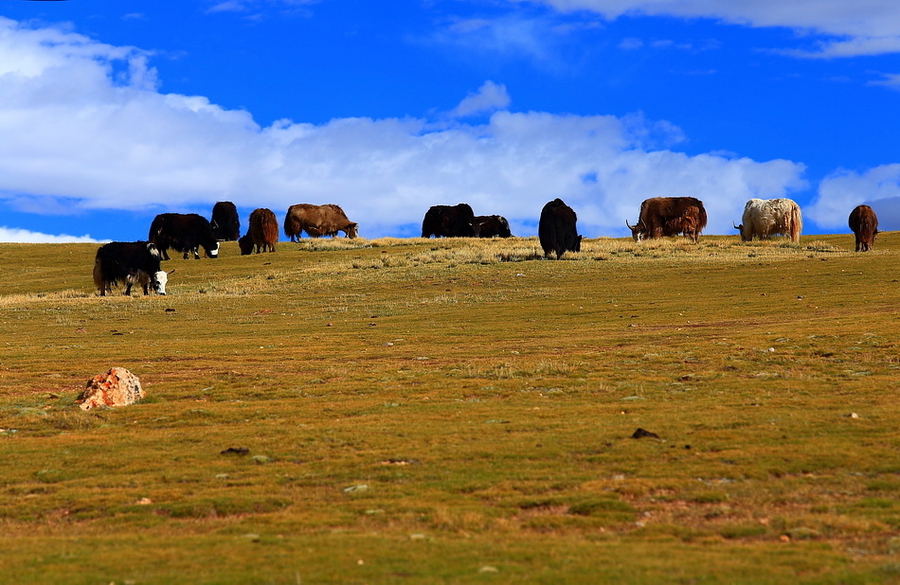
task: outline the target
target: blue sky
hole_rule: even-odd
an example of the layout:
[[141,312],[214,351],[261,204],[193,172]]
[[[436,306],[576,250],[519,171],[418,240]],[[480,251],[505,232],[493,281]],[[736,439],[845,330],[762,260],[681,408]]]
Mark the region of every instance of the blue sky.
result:
[[900,230],[900,4],[886,0],[543,0],[398,0],[388,3],[354,0],[183,0],[179,2],[0,0],[0,241],[119,240],[144,239],[153,215],[165,211],[209,213],[216,200],[232,200],[245,218],[255,207],[269,207],[280,217],[292,203],[337,203],[359,224],[361,237],[414,236],[429,205],[469,202],[478,214],[506,215],[516,235],[534,235],[542,204],[559,196],[578,212],[580,232],[587,237],[626,236],[625,220],[635,221],[640,202],[647,197],[690,195],[703,199],[711,218],[706,233],[733,234],[747,198],[793,197],[802,207],[806,233],[844,233],[850,209],[862,202],[874,206],[883,230]]

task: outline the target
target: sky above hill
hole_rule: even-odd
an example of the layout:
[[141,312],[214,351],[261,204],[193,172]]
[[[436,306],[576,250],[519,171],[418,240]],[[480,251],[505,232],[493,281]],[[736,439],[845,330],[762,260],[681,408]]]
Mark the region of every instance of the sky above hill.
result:
[[791,197],[802,206],[805,233],[844,233],[849,212],[860,202],[873,205],[883,230],[900,230],[900,3],[886,0],[533,0],[181,0],[177,2],[0,0],[0,241],[143,240],[153,216],[164,211],[209,213],[215,201],[231,200],[240,208],[242,225],[252,208],[270,207],[280,218],[292,203],[338,203],[359,226],[360,237],[415,236],[430,205],[469,202],[478,215],[501,214],[509,219],[514,235],[535,235],[540,209],[558,196],[577,211],[579,232],[588,237],[628,235],[625,220],[636,221],[640,202],[647,197],[692,195],[703,200],[710,216],[706,234],[732,234],[748,198]]

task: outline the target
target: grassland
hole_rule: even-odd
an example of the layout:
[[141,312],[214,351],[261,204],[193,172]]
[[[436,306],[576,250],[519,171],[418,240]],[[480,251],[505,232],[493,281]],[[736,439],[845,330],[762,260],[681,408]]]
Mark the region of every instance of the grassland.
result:
[[[883,233],[870,254],[853,254],[850,235],[805,237],[799,246],[779,241],[743,244],[733,237],[704,237],[699,244],[599,239],[559,261],[539,260],[537,240],[311,240],[280,244],[278,253],[240,257],[235,243],[225,244],[219,260],[171,260],[168,297],[97,297],[91,282],[94,245],[0,245],[0,568],[0,583],[35,583],[864,583],[900,581],[900,442],[898,276],[900,233]],[[88,379],[112,366],[125,366],[140,377],[149,397],[135,406],[83,413],[73,402]],[[639,427],[659,437],[630,438]]]

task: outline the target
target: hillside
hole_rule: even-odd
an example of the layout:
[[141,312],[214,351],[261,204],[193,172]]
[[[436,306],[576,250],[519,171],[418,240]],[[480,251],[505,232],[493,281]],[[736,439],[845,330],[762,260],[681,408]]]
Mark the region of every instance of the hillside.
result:
[[[804,237],[798,247],[782,241],[743,244],[735,237],[702,237],[699,244],[599,239],[559,261],[539,260],[537,240],[308,240],[279,243],[278,253],[240,257],[234,242],[224,244],[219,260],[170,260],[169,296],[97,297],[90,277],[96,245],[0,245],[0,454],[5,462],[0,503],[0,583],[195,583],[568,582],[880,582],[897,579],[900,519],[897,276],[900,233],[882,233],[872,253],[854,254],[852,235]],[[87,379],[115,365],[139,375],[149,397],[122,409],[83,412],[73,403]],[[658,436],[632,439],[637,428]]]

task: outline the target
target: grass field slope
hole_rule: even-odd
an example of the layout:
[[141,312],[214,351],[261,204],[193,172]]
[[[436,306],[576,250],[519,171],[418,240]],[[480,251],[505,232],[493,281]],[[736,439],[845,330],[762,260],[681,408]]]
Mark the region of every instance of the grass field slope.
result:
[[[167,261],[169,296],[98,296],[90,278],[96,244],[0,245],[0,582],[22,584],[292,583],[876,583],[900,581],[900,311],[900,233],[882,233],[871,253],[854,253],[851,234],[743,243],[736,236],[648,241],[586,239],[581,252],[543,261],[537,239],[304,239],[279,243],[278,252],[240,257],[236,242],[224,242],[219,259]],[[73,402],[89,378],[116,365],[139,375],[148,398],[119,409],[83,411]]]

